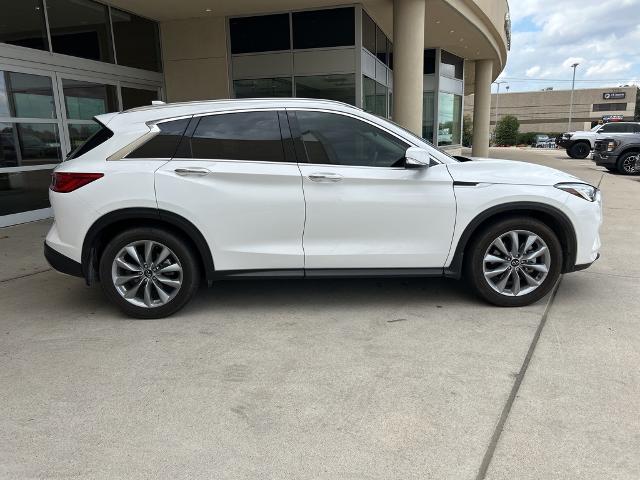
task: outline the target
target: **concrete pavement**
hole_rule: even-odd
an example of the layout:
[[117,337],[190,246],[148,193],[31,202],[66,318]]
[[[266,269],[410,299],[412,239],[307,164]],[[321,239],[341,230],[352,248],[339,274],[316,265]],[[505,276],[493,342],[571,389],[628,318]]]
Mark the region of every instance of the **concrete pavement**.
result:
[[[126,478],[467,479],[476,479],[485,459],[488,479],[640,478],[639,372],[640,262],[634,248],[640,234],[634,199],[640,192],[637,180],[608,174],[602,184],[606,206],[603,258],[588,271],[564,276],[556,297],[522,309],[499,309],[482,304],[470,295],[463,283],[436,279],[225,282],[200,293],[191,306],[170,319],[144,321],[128,320],[106,303],[98,287],[85,288],[81,280],[47,271],[40,252],[45,222],[0,230],[0,258],[4,259],[0,279],[0,478]],[[602,173],[586,161],[564,160],[546,154],[501,148],[491,153],[555,166],[594,182]],[[528,351],[532,352],[530,363],[512,405],[508,400]],[[537,343],[531,344],[545,312],[548,316]],[[504,431],[495,431],[504,411]]]

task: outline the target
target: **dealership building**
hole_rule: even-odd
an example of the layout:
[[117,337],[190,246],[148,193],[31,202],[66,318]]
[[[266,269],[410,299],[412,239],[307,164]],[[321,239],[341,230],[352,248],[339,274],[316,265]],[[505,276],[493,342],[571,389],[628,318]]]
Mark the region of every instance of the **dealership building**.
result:
[[0,29],[0,227],[49,217],[48,188],[51,170],[96,130],[94,115],[146,105],[157,99],[170,102],[210,99],[258,97],[302,97],[335,99],[391,119],[444,148],[455,150],[461,143],[464,95],[474,94],[474,155],[486,155],[489,143],[491,84],[505,66],[510,42],[510,24],[508,0],[366,0],[352,5],[333,0],[181,0],[114,0],[100,3],[92,0],[23,0],[2,2]]
[[[588,130],[599,123],[615,121],[627,121],[640,120],[640,98],[637,85],[629,87],[576,89],[573,95],[573,105],[571,109],[571,90],[550,90],[493,94],[491,100],[491,129],[495,126],[496,119],[509,115],[517,117],[520,123],[520,132],[553,133],[562,133],[567,131]],[[472,118],[474,109],[474,98],[471,94],[465,98],[465,114]],[[572,109],[572,121],[569,127],[569,115]]]

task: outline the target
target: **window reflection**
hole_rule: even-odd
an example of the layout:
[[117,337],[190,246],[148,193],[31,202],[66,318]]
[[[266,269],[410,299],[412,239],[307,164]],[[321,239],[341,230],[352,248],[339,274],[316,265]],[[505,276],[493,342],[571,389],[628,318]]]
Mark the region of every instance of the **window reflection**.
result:
[[157,90],[139,89],[135,88],[123,87],[121,89],[122,105],[122,109],[125,110],[137,107],[151,105],[152,100],[157,100],[159,96]]
[[307,98],[313,98],[334,100],[355,105],[355,76],[352,74],[344,75],[326,75],[299,77],[295,77],[296,93],[296,97]]
[[56,118],[51,77],[13,72],[0,72],[0,116],[31,118]]
[[52,48],[54,52],[98,61],[113,62],[112,46],[107,8],[105,5],[87,0],[47,0],[47,11],[52,43]]
[[51,170],[40,170],[36,171],[18,172],[6,173],[0,172],[0,197],[3,199],[0,202],[0,216],[45,208],[49,208],[48,192],[48,188],[51,182]]
[[59,163],[62,158],[59,132],[56,124],[40,123],[0,123],[0,168],[6,167],[29,166]]
[[44,10],[42,0],[15,0],[9,1],[1,2],[0,38],[0,42],[25,47],[42,50],[49,50],[45,25]]
[[158,26],[155,22],[124,11],[112,8],[111,14],[115,47],[118,64],[153,71],[161,71],[159,44]]
[[423,118],[422,137],[430,142],[433,142],[434,134],[434,106],[435,97],[433,92],[424,92],[423,97]]
[[63,79],[63,88],[67,118],[77,120],[91,120],[94,116],[118,110],[116,87],[111,85],[106,85],[68,79]]
[[443,92],[439,92],[439,97],[438,139],[438,145],[459,145],[461,141],[462,97],[458,95]]
[[292,83],[291,78],[266,78],[264,79],[236,80],[233,82],[235,95],[236,98],[269,97],[292,97]]

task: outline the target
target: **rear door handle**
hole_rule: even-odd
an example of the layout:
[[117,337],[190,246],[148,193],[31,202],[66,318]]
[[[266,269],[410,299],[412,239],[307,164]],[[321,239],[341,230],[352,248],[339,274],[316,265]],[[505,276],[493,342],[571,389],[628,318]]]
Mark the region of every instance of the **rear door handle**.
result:
[[318,182],[338,182],[343,179],[342,175],[337,174],[333,173],[314,173],[307,176],[311,181]]
[[184,176],[207,176],[210,172],[208,169],[199,167],[187,167],[185,168],[177,168],[173,170],[177,175]]

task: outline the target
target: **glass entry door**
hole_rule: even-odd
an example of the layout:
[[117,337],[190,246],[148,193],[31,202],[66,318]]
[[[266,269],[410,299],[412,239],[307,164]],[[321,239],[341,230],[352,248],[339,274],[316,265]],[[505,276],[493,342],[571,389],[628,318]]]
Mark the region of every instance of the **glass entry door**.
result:
[[48,217],[51,213],[49,208],[48,191],[51,170],[63,159],[64,152],[68,150],[63,130],[60,108],[55,90],[56,80],[54,74],[49,72],[23,68],[4,68],[0,64],[0,227]]
[[152,100],[160,98],[159,86],[133,84],[114,79],[72,75],[64,73],[19,67],[0,65],[0,227],[42,219],[52,216],[47,193],[52,169],[99,128],[93,118],[97,115],[150,104]]

